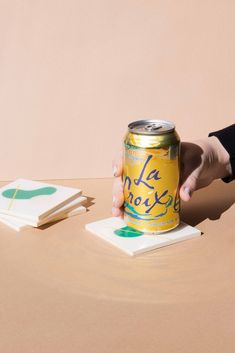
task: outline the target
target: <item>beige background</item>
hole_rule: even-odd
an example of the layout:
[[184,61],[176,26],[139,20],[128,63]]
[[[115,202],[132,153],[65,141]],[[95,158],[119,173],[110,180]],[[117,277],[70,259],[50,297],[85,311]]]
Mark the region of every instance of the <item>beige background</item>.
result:
[[235,61],[234,42],[234,1],[224,0],[161,1],[111,0],[74,1],[48,0],[43,1],[29,0],[0,0],[0,119],[1,127],[0,150],[0,180],[12,179],[19,176],[39,179],[54,178],[100,177],[111,176],[111,160],[120,143],[128,122],[145,117],[159,117],[175,121],[182,139],[190,139],[205,135],[209,132],[234,122],[234,65]]

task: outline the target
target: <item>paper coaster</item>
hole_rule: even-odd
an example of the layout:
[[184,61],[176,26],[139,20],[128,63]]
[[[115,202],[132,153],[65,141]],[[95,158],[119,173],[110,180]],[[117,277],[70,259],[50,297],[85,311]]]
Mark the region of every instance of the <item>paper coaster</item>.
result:
[[117,217],[112,217],[87,224],[85,227],[88,231],[96,235],[120,249],[131,256],[146,252],[151,250],[196,237],[201,235],[201,231],[182,222],[180,224],[177,228],[171,231],[164,233],[160,235],[146,235],[140,232],[136,231],[131,231],[127,229],[126,225],[122,219]]
[[[0,213],[0,223],[2,223],[19,232],[20,231],[30,228],[32,228],[32,226],[27,223],[28,222],[14,217],[6,215],[1,215]],[[46,224],[60,220],[71,217],[77,215],[82,214],[86,212],[86,208],[83,206],[79,206],[68,212],[59,213],[53,218],[49,218],[47,222],[43,223]]]

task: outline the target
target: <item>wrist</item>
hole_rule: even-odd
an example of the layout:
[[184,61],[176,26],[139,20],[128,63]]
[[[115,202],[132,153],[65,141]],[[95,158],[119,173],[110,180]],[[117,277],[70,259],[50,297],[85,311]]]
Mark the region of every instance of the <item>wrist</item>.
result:
[[212,149],[215,161],[215,178],[224,178],[229,177],[232,173],[232,169],[230,161],[230,155],[221,143],[218,138],[214,136],[210,136],[209,138],[208,136],[209,143]]

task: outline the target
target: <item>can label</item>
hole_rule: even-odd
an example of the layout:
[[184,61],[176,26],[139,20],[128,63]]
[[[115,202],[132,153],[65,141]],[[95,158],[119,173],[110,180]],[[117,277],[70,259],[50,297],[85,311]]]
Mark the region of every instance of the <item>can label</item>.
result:
[[179,179],[179,145],[177,144],[162,148],[141,148],[125,144],[125,154],[123,180],[124,184],[124,214],[126,225],[147,233],[160,233],[175,228],[179,223],[179,215],[180,205],[178,189]]

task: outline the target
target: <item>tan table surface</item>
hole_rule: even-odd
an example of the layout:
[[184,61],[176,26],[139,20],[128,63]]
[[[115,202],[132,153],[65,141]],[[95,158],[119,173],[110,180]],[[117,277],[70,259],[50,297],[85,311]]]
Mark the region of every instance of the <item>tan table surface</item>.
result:
[[214,182],[211,186],[196,193],[190,203],[183,205],[182,218],[188,223],[196,226],[205,234],[201,237],[163,248],[132,258],[86,231],[84,227],[86,223],[111,216],[111,179],[83,179],[77,180],[55,181],[55,183],[82,188],[85,195],[94,199],[88,213],[58,222],[43,229],[32,229],[17,233],[0,223],[0,353],[157,353],[218,353],[235,353],[235,229],[235,209],[233,205],[235,198],[235,182],[226,185],[221,181]]

